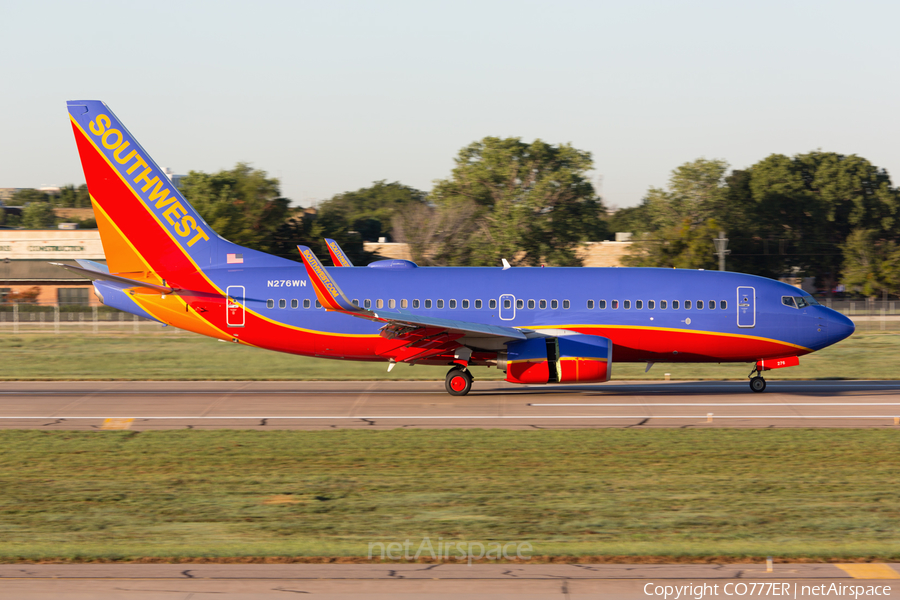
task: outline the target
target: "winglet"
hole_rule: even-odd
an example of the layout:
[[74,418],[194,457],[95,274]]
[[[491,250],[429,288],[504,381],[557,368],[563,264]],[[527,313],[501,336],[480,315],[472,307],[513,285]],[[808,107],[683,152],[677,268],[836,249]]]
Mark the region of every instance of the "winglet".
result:
[[335,240],[328,238],[324,238],[335,267],[352,267],[354,266],[343,250]]
[[338,286],[330,277],[321,263],[309,247],[298,245],[302,259],[317,295],[318,299],[325,309],[346,312],[359,312],[361,309],[350,302]]

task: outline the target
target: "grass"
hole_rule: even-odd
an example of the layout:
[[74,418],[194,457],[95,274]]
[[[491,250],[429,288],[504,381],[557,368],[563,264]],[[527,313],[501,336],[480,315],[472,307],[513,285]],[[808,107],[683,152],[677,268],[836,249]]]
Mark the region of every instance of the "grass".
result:
[[51,559],[120,560],[147,557],[296,556],[366,556],[369,542],[435,540],[531,542],[536,555],[592,556],[734,557],[767,556],[821,559],[869,557],[885,560],[900,558],[900,480],[896,466],[900,437],[892,430],[612,430],[566,431],[399,430],[386,431],[268,432],[240,431],[86,432],[0,431],[0,561]]
[[[138,336],[130,333],[80,334],[1,334],[3,368],[0,372],[0,380],[370,380],[443,380],[447,366],[436,367],[399,365],[389,374],[384,363],[363,363],[301,357],[223,343],[197,335],[141,332]],[[823,350],[802,358],[800,367],[766,372],[768,379],[895,379],[900,377],[900,337],[899,333],[863,332]],[[659,364],[644,374],[644,364],[614,363],[613,379],[661,379],[667,371],[675,379],[745,379],[751,368],[748,364]],[[504,374],[496,369],[474,368],[475,379],[502,379]]]

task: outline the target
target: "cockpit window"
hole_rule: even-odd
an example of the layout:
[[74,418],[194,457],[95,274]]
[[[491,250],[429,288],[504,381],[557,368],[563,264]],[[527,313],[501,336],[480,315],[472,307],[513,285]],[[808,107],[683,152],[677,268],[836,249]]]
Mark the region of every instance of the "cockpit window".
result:
[[820,304],[811,296],[799,296],[795,297],[787,296],[782,296],[782,303],[787,306],[800,309],[810,306]]

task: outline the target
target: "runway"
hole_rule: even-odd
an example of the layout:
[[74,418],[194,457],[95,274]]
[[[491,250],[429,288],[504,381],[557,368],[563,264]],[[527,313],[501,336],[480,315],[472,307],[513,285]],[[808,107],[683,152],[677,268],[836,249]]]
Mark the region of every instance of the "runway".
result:
[[443,390],[443,382],[374,381],[366,382],[3,382],[0,386],[0,428],[17,428],[82,430],[127,429],[135,430],[236,428],[240,429],[425,428],[494,428],[515,429],[628,427],[854,427],[883,428],[900,427],[900,381],[771,381],[765,394],[750,393],[746,382],[620,382],[581,386],[517,386],[495,381],[477,382],[468,396],[452,397]]
[[[0,599],[105,598],[137,598],[153,600],[216,598],[222,600],[280,597],[299,593],[321,598],[417,598],[438,599],[461,598],[508,599],[645,598],[658,596],[664,600],[665,586],[681,588],[680,598],[787,596],[797,598],[826,595],[811,593],[813,586],[877,586],[879,597],[900,597],[898,565],[775,564],[771,573],[762,564],[607,564],[473,564],[436,564],[218,564],[136,564],[0,565]],[[684,585],[697,586],[708,585],[704,594],[684,594]]]

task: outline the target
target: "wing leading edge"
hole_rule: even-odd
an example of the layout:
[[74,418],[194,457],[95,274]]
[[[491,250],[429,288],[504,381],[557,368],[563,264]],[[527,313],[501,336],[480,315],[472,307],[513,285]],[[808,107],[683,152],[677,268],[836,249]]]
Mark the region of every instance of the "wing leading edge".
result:
[[527,339],[526,334],[515,328],[417,315],[404,310],[374,310],[362,308],[350,302],[337,284],[329,275],[311,249],[305,246],[298,246],[302,258],[320,303],[329,310],[384,323],[379,332],[382,337],[395,342],[384,349],[399,362],[411,362],[467,345],[501,347],[507,342]]

